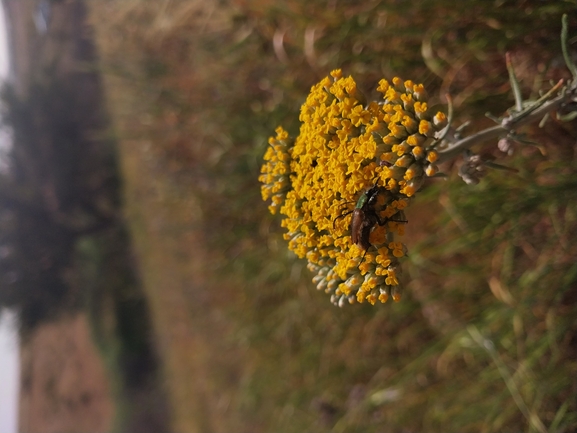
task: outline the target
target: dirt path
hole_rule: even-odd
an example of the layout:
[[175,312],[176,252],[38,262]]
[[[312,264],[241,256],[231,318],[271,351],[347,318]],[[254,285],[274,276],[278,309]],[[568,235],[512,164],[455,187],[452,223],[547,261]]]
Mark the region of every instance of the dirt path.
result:
[[95,346],[92,341],[85,313],[63,318],[54,323],[46,324],[33,331],[31,336],[21,344],[21,382],[19,416],[19,431],[31,433],[102,432],[111,431],[114,413],[110,384],[102,361]]

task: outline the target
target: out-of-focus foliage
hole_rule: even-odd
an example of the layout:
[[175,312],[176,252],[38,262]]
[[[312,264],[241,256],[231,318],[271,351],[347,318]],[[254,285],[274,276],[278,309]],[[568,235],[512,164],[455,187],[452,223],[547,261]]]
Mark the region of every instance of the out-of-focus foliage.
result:
[[[280,123],[296,136],[299,109],[311,86],[337,66],[354,75],[362,90],[374,88],[379,79],[396,75],[426,83],[431,95],[451,91],[462,120],[473,119],[472,130],[488,125],[481,113],[491,111],[497,115],[513,104],[503,55],[510,50],[527,95],[544,79],[566,76],[558,38],[562,12],[573,13],[574,2],[509,1],[423,2],[387,1],[362,2],[244,1],[217,4],[183,0],[161,3],[145,1],[117,2],[110,0],[92,6],[114,118],[120,138],[128,196],[128,210],[157,333],[164,349],[165,376],[175,414],[173,422],[180,430],[265,431],[497,431],[522,429],[568,431],[577,429],[576,378],[575,301],[575,126],[551,123],[542,131],[530,131],[548,153],[545,157],[534,147],[519,147],[511,164],[523,171],[518,175],[494,174],[474,188],[457,182],[427,185],[413,212],[406,215],[412,235],[405,240],[411,261],[404,301],[375,311],[361,306],[344,310],[328,308],[323,295],[310,286],[308,270],[286,252],[277,221],[267,215],[256,180],[268,137]],[[184,234],[189,229],[200,233],[193,244]],[[191,343],[203,353],[191,361]]]

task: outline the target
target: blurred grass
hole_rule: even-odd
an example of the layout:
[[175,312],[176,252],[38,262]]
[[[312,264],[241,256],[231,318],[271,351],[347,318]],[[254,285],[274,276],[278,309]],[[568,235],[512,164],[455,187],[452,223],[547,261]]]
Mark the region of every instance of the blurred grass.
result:
[[402,303],[377,307],[361,305],[340,310],[331,306],[325,294],[315,291],[305,266],[287,251],[278,220],[269,216],[256,180],[267,138],[280,123],[295,135],[298,131],[298,110],[310,86],[336,66],[354,75],[364,90],[370,91],[381,77],[397,75],[426,83],[431,94],[453,93],[460,121],[473,120],[472,130],[488,125],[483,112],[499,114],[512,103],[504,60],[504,51],[511,51],[527,95],[536,88],[531,76],[543,80],[567,76],[560,63],[559,31],[561,13],[574,11],[575,2],[506,1],[450,2],[446,1],[396,2],[237,1],[233,2],[106,0],[89,6],[97,33],[110,107],[116,126],[125,185],[126,212],[162,358],[175,431],[401,431],[575,431],[577,427],[576,250],[575,125],[550,124],[544,131],[532,131],[549,152],[545,158],[534,148],[522,148],[508,163],[522,170],[518,177],[494,173],[474,188],[454,180],[429,184],[408,214],[410,262],[406,264],[407,287]]

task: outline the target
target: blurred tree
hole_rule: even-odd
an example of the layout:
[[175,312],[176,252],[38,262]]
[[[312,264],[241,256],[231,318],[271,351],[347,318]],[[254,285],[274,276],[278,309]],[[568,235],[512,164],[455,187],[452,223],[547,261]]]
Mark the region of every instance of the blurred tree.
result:
[[111,226],[116,220],[116,204],[115,189],[117,185],[111,152],[103,151],[100,140],[91,140],[86,131],[87,123],[92,123],[79,108],[80,93],[74,91],[74,86],[84,84],[79,79],[66,82],[56,80],[50,85],[37,84],[30,90],[28,100],[20,99],[11,87],[5,87],[2,93],[5,123],[11,128],[14,142],[8,156],[8,167],[0,176],[0,282],[0,305],[15,307],[20,310],[21,324],[31,326],[61,310],[78,304],[78,298],[72,289],[69,272],[76,241],[79,237],[94,233]]

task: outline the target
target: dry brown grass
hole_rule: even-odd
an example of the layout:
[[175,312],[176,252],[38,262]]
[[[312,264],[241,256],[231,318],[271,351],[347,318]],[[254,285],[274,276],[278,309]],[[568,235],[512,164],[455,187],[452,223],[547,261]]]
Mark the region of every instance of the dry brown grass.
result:
[[105,367],[97,349],[92,341],[88,322],[84,313],[72,316],[64,317],[54,322],[43,325],[32,332],[22,343],[20,352],[21,380],[19,411],[19,430],[32,433],[103,432],[112,430],[115,412],[112,395],[112,387]]
[[[317,2],[282,2],[277,15],[267,2],[237,2],[218,9],[215,4],[181,0],[157,2],[107,0],[93,10],[112,115],[116,125],[125,184],[126,210],[164,364],[164,373],[171,400],[174,431],[340,431],[402,429],[443,431],[454,425],[465,431],[495,431],[526,423],[490,356],[477,346],[472,348],[463,323],[477,322],[484,332],[494,332],[497,345],[531,407],[531,413],[553,423],[561,412],[539,400],[543,394],[562,399],[575,388],[526,371],[546,366],[548,374],[559,359],[549,355],[552,347],[560,343],[566,357],[574,346],[554,332],[547,334],[546,314],[532,316],[531,307],[522,302],[514,312],[492,293],[502,293],[484,277],[508,270],[486,267],[492,227],[481,241],[458,231],[454,221],[476,217],[474,205],[465,216],[440,210],[435,193],[419,204],[427,218],[409,215],[410,222],[433,233],[424,247],[415,249],[408,295],[402,303],[382,308],[331,309],[323,294],[312,291],[304,264],[286,257],[285,246],[259,198],[256,174],[265,139],[277,122],[294,118],[306,89],[337,62],[358,73],[363,83],[372,83],[380,74],[412,71],[437,86],[443,85],[426,73],[418,49],[426,29],[403,24],[424,22],[429,15],[412,16],[395,11],[386,17],[394,27],[372,27],[379,4],[343,6],[343,11]],[[446,86],[466,88],[476,67],[486,75],[484,96],[497,96],[496,107],[504,107],[502,65],[493,71],[497,56],[479,60],[480,48],[472,47],[466,56],[467,68],[449,65],[462,74]],[[317,55],[299,38],[313,31],[303,12],[308,6],[327,38],[318,38]],[[457,188],[440,202],[448,208],[466,205],[468,197],[475,197],[479,209],[486,209],[482,197]],[[511,334],[524,351],[537,337],[546,356],[511,353]],[[292,61],[285,65],[271,42],[289,21],[284,47]],[[466,20],[477,32],[492,22],[469,11]],[[506,238],[494,258],[494,264],[514,245]],[[458,28],[444,38],[458,47],[463,36]],[[570,300],[541,299],[561,311]],[[492,192],[492,210],[509,200]],[[521,228],[520,240],[529,232],[515,222],[510,225]],[[564,314],[561,329],[572,329]],[[444,61],[455,60],[445,46]],[[422,241],[420,229],[410,243]],[[564,368],[575,372],[575,364],[567,362]],[[517,296],[532,297],[518,287]],[[383,42],[385,33],[392,38],[389,46]],[[571,131],[563,147],[570,148]],[[453,12],[455,21],[466,11]],[[407,50],[406,61],[396,56]],[[548,226],[546,236],[556,236]],[[527,331],[534,324],[538,334]]]
[[[126,201],[126,215],[131,224],[133,239],[144,286],[150,304],[155,334],[163,361],[165,383],[169,393],[172,411],[172,427],[174,431],[199,432],[236,430],[234,421],[223,416],[233,398],[226,376],[235,374],[235,363],[240,361],[240,354],[227,346],[226,337],[230,325],[223,322],[218,306],[218,296],[209,289],[206,276],[208,263],[201,203],[193,186],[203,181],[194,171],[207,156],[193,115],[184,115],[175,108],[159,107],[159,112],[149,112],[165,87],[174,87],[182,98],[190,98],[199,87],[196,77],[201,71],[187,70],[185,61],[179,70],[178,55],[189,56],[171,40],[175,33],[191,33],[183,30],[194,19],[196,32],[209,31],[202,23],[204,15],[215,18],[207,2],[132,2],[109,3],[108,8],[95,10],[94,20],[99,22],[99,41],[105,67],[122,68],[119,74],[105,74],[110,104],[120,135],[120,153]],[[141,70],[124,70],[140,64],[147,56],[140,56],[140,50],[165,51],[176,70],[152,88]],[[159,142],[172,157],[167,159],[160,154]],[[181,165],[186,165],[190,171],[183,174]],[[228,364],[228,370],[218,369],[221,364]],[[135,102],[143,109],[135,110]],[[122,31],[122,37],[113,37]]]

